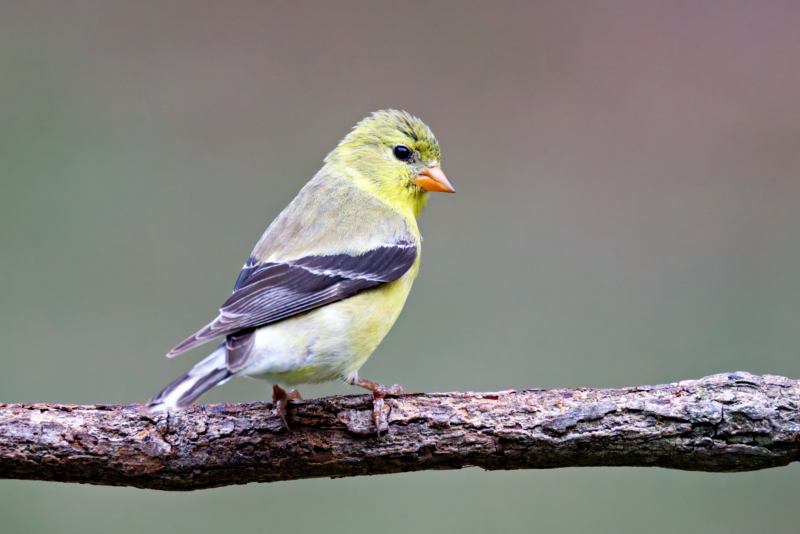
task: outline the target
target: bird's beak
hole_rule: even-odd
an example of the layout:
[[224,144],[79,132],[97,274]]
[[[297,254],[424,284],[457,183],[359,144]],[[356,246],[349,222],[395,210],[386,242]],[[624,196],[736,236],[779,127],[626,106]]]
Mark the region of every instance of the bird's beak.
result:
[[455,193],[455,190],[439,166],[425,167],[412,181],[416,185],[427,191],[436,192],[440,192]]

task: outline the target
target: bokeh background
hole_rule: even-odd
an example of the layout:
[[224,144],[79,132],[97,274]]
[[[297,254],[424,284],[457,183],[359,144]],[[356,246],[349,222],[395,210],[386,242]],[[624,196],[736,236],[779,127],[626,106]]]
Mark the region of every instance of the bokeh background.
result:
[[[615,387],[668,382],[737,370],[800,377],[800,8],[798,2],[669,1],[657,2],[190,2],[40,1],[0,3],[0,402],[126,403],[143,402],[205,354],[201,349],[169,361],[162,355],[213,317],[262,231],[321,165],[322,159],[360,118],[379,108],[402,108],[426,120],[441,141],[444,169],[459,193],[434,196],[420,220],[426,250],[420,277],[396,326],[360,373],[368,379],[425,391],[566,387]],[[36,482],[0,481],[2,532],[367,532],[581,531],[625,533],[794,531],[799,521],[800,470],[792,466],[758,473],[727,475],[616,468],[486,473],[477,469],[232,487],[185,494]],[[242,402],[268,398],[267,384],[237,379],[207,394],[206,402]],[[306,397],[343,393],[342,384],[300,388]]]

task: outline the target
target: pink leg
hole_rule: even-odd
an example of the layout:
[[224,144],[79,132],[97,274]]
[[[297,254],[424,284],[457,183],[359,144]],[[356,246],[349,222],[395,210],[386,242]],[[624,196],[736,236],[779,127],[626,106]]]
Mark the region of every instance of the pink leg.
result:
[[376,427],[378,437],[380,438],[381,423],[383,422],[383,415],[384,397],[387,395],[401,395],[405,393],[403,389],[400,385],[396,384],[390,387],[363,379],[356,376],[350,382],[350,384],[365,388],[373,393],[373,421]]
[[277,385],[273,385],[273,401],[284,426],[287,430],[291,432],[291,429],[286,420],[286,405],[289,400],[302,400],[300,393],[294,389],[288,393],[283,389]]

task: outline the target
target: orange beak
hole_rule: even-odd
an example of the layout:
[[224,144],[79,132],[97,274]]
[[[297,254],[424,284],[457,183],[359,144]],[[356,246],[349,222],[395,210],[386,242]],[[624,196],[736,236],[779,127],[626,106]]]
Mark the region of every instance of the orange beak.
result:
[[427,191],[434,192],[440,192],[455,193],[455,190],[439,166],[435,166],[431,167],[426,167],[411,181],[416,185]]

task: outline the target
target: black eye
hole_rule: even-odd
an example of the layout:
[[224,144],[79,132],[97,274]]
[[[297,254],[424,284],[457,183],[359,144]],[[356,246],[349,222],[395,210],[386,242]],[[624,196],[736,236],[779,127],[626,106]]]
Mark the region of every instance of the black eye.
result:
[[394,146],[393,153],[396,158],[401,161],[408,161],[412,156],[412,151],[407,147],[403,145]]

